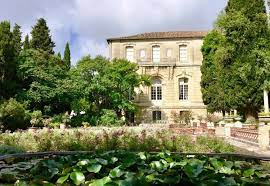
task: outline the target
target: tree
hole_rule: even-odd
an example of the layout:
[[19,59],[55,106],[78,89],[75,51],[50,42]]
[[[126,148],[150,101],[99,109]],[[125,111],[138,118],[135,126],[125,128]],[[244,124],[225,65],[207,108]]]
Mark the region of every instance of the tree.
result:
[[16,23],[13,29],[13,44],[15,51],[15,55],[18,56],[19,56],[20,52],[22,48],[21,34],[22,34],[20,30],[21,27],[18,25]]
[[19,76],[22,81],[22,91],[18,93],[18,97],[19,101],[24,101],[28,102],[29,108],[32,110],[40,110],[44,113],[46,109],[44,109],[50,107],[51,114],[53,113],[58,114],[70,110],[70,103],[72,99],[72,90],[75,88],[71,86],[74,84],[69,80],[68,75],[62,63],[61,59],[58,58],[58,56],[48,54],[47,52],[39,50],[30,49],[22,51],[19,60]]
[[[205,102],[208,105],[213,105],[214,111],[220,110],[218,105],[214,106],[217,96],[211,91],[221,89],[222,91],[217,92],[224,94],[220,102],[224,102],[226,106],[225,108],[236,109],[246,117],[256,117],[260,109],[263,102],[262,92],[265,87],[265,82],[269,76],[270,71],[269,66],[270,52],[269,31],[267,23],[267,18],[266,11],[263,0],[230,0],[226,8],[226,11],[218,18],[215,29],[222,37],[218,37],[221,44],[217,44],[216,49],[208,53],[205,49],[204,58],[203,70],[207,65],[206,61],[210,61],[210,65],[213,65],[214,73],[222,72],[220,76],[216,76],[208,81],[206,77],[210,77],[208,69],[203,72],[203,83],[202,87],[204,98],[212,98]],[[205,42],[202,49],[213,48],[213,42]],[[209,85],[208,87],[207,82],[215,81],[214,83]],[[216,82],[222,82],[222,86],[217,84]]]
[[[148,77],[139,75],[137,73],[137,65],[126,60],[119,59],[115,59],[111,62],[107,59],[99,56],[93,59],[89,56],[85,56],[77,64],[75,68],[71,70],[73,82],[76,84],[73,86],[77,88],[76,94],[78,95],[77,99],[78,101],[87,100],[89,106],[87,107],[83,103],[83,107],[89,110],[85,110],[87,114],[93,117],[100,117],[104,109],[113,110],[117,115],[120,118],[122,111],[135,111],[136,107],[134,103],[129,99],[134,93],[134,88],[139,86],[145,83],[149,85],[149,81]],[[76,112],[80,111],[80,108],[76,107],[79,109]]]
[[16,85],[16,64],[15,57],[16,57],[13,43],[13,39],[12,35],[13,35],[10,29],[10,23],[6,21],[0,23],[0,99],[2,98],[6,98],[6,99],[10,97],[14,94]]
[[62,59],[61,53],[59,52],[58,51],[57,56],[60,58],[58,59]]
[[23,48],[24,50],[29,49],[30,49],[29,37],[28,34],[25,36],[24,44],[23,42]]
[[30,42],[30,44],[31,48],[45,51],[51,54],[54,54],[53,48],[55,47],[55,43],[52,41],[49,28],[48,27],[45,19],[41,18],[39,18],[35,26],[33,27],[31,32],[32,38]]
[[66,65],[69,70],[71,66],[71,62],[70,51],[69,43],[67,42],[65,47],[64,56],[63,60],[65,65]]

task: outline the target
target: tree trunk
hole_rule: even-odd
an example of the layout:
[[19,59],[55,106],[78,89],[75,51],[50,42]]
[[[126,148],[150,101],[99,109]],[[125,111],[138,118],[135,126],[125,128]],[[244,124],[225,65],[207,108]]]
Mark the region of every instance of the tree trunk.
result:
[[244,114],[245,112],[245,119],[248,121],[255,121],[258,117],[258,113],[256,109],[252,107],[248,107],[246,108]]

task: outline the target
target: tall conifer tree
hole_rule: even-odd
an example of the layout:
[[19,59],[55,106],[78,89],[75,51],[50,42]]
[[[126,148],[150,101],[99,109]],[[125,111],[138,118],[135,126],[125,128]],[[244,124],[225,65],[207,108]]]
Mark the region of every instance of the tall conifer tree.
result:
[[53,48],[55,47],[55,43],[53,42],[51,37],[49,28],[48,27],[45,19],[41,18],[39,18],[35,26],[33,28],[31,32],[32,38],[30,42],[30,44],[31,48],[45,51],[51,54],[54,54]]
[[25,50],[30,48],[29,38],[28,33],[25,37],[25,39],[23,45],[23,49]]
[[0,99],[2,98],[6,98],[6,99],[10,97],[14,94],[14,88],[16,84],[16,66],[14,45],[12,36],[13,34],[10,29],[10,23],[6,21],[2,22],[0,22]]
[[67,42],[65,47],[64,56],[63,60],[65,64],[68,68],[69,70],[71,66],[71,61],[70,50],[69,43]]
[[18,56],[22,48],[21,34],[22,34],[20,30],[21,27],[18,25],[16,23],[13,29],[13,39],[12,39],[15,51],[15,55]]

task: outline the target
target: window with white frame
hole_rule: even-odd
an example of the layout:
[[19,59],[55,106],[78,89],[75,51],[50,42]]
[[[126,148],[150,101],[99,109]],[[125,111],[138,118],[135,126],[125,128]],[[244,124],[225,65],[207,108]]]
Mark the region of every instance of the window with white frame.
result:
[[179,48],[179,59],[181,63],[187,63],[188,61],[188,54],[187,45],[180,45]]
[[156,45],[152,47],[152,59],[154,63],[156,63],[160,62],[160,46]]
[[134,60],[134,47],[132,46],[127,46],[126,49],[126,59],[129,61],[133,62]]
[[161,119],[161,111],[152,111],[152,120],[155,121],[160,121]]
[[141,58],[145,58],[146,54],[145,49],[141,49],[143,50],[140,50],[140,55],[139,53],[140,57]]
[[167,51],[166,55],[168,58],[172,57],[172,49],[167,49]]
[[155,79],[153,82],[153,83],[151,87],[151,100],[155,101],[159,101],[162,100],[162,83],[160,79]]
[[180,78],[179,81],[179,100],[188,100],[188,78]]

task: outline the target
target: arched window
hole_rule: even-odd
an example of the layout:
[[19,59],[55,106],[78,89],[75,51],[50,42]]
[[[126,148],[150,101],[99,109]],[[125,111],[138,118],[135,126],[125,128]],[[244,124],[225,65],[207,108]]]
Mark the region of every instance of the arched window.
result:
[[152,47],[152,57],[153,63],[157,63],[160,62],[160,46],[156,45]]
[[134,47],[132,46],[127,46],[126,49],[126,59],[129,61],[133,62],[134,60]]
[[179,100],[188,100],[188,78],[180,78],[179,81]]
[[180,45],[179,48],[179,57],[180,63],[187,63],[188,61],[188,54],[187,45]]
[[157,100],[162,100],[162,83],[160,79],[154,79],[153,83],[151,87],[151,100],[154,100],[159,101]]

